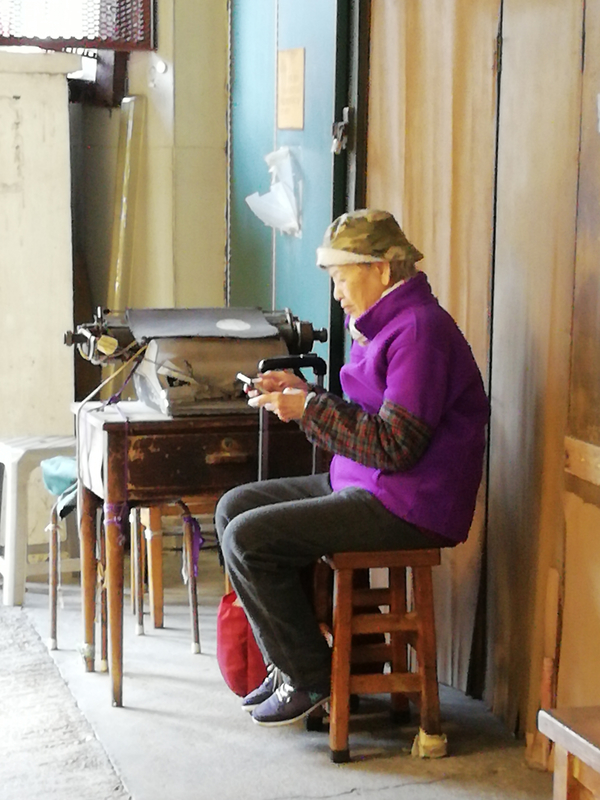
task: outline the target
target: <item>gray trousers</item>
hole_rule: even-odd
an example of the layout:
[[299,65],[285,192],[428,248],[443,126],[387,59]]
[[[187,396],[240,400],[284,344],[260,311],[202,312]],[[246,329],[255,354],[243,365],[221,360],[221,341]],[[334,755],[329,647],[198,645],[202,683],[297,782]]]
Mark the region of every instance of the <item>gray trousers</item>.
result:
[[301,569],[317,561],[324,554],[347,551],[414,549],[440,546],[417,528],[392,514],[366,490],[354,487],[336,493],[331,490],[328,473],[303,477],[268,480],[239,486],[228,492],[221,498],[216,510],[216,528],[230,581],[244,608],[265,661],[279,667],[297,688],[322,690],[330,685],[330,650],[321,632],[301,581]]

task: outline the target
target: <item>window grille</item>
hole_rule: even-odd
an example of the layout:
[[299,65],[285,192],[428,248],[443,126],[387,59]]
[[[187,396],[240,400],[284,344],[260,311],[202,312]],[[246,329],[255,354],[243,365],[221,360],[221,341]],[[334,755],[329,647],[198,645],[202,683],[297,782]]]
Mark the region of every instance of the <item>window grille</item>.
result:
[[0,0],[0,46],[31,45],[47,49],[62,49],[66,47],[84,47],[119,51],[148,50],[154,48],[154,0]]

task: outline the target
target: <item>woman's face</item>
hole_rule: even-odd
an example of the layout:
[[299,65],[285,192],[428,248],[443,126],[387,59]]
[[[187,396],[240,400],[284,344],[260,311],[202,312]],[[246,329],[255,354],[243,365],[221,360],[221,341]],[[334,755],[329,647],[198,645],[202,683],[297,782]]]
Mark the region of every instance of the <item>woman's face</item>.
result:
[[329,267],[328,272],[334,284],[334,298],[339,301],[345,313],[356,319],[379,300],[384,291],[390,287],[391,283],[389,263],[384,261],[366,264],[357,264]]

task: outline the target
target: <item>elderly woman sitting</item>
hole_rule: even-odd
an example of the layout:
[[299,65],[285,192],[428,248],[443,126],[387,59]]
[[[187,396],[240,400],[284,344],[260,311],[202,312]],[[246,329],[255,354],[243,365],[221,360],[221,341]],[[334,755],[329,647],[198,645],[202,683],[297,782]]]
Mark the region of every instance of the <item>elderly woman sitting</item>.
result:
[[353,342],[350,360],[341,370],[341,383],[348,401],[312,386],[289,372],[267,372],[258,380],[262,393],[248,402],[268,409],[284,421],[295,420],[310,441],[334,454],[329,474],[271,480],[240,486],[227,493],[217,506],[216,522],[225,562],[233,586],[245,610],[269,670],[266,680],[241,703],[259,725],[283,725],[302,718],[329,698],[330,652],[299,579],[302,568],[330,552],[406,549],[452,546],[467,539],[482,471],[488,404],[479,372],[468,344],[452,319],[432,294],[426,275],[414,267],[423,256],[409,243],[391,213],[364,209],[341,216],[329,228],[317,256],[318,265],[327,270],[333,281],[334,295],[346,313]]

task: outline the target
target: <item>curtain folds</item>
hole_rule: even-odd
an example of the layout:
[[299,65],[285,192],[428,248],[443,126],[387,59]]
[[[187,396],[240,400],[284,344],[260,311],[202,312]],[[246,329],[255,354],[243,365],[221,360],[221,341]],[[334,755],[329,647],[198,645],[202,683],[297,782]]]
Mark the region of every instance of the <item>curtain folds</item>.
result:
[[[421,265],[442,305],[452,314],[469,341],[486,382],[488,377],[489,323],[494,171],[496,87],[494,66],[499,0],[472,3],[467,0],[372,0],[371,71],[368,149],[368,205],[390,209],[397,217],[409,237],[426,256]],[[438,664],[440,681],[467,690],[482,558],[485,489],[483,485],[468,543],[443,554],[443,564],[436,572],[436,607],[439,647]]]

